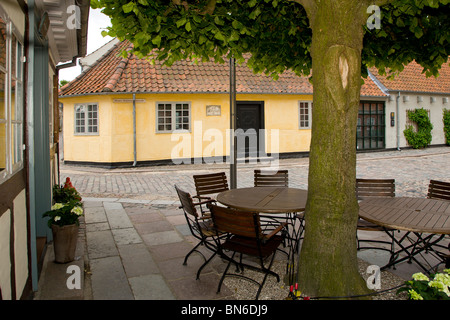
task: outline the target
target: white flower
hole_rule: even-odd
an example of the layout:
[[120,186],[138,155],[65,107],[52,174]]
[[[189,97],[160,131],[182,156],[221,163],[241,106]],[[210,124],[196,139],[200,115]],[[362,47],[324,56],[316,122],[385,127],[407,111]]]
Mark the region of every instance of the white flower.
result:
[[413,280],[418,281],[429,281],[429,278],[425,275],[422,273],[416,273],[412,275]]
[[58,221],[62,218],[59,216],[55,216],[54,219],[54,221]]
[[71,212],[79,216],[81,216],[83,214],[83,210],[82,207],[78,206],[74,206],[76,207],[72,208]]
[[51,210],[57,210],[65,206],[63,205],[65,204],[59,203],[55,203],[51,208]]

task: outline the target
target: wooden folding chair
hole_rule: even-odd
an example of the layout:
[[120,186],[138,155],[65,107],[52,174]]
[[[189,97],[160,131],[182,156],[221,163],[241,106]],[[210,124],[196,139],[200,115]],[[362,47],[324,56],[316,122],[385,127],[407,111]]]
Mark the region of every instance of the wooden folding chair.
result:
[[[228,264],[220,280],[217,292],[219,293],[225,276],[230,275],[244,278],[251,281],[259,286],[256,297],[258,299],[268,275],[274,275],[279,282],[279,275],[271,270],[277,249],[284,241],[286,232],[285,229],[286,223],[279,224],[275,229],[272,229],[267,233],[262,230],[258,213],[236,210],[215,205],[209,205],[214,224],[219,236],[221,232],[228,234],[224,241],[217,241],[218,250],[221,257],[227,260]],[[253,279],[241,274],[233,274],[228,272],[229,268],[232,263],[244,269],[244,267],[254,269],[265,274],[261,284]],[[242,255],[249,255],[257,258],[259,264],[253,265],[242,262]],[[240,254],[240,261],[235,259],[236,253]],[[224,252],[232,252],[231,257]],[[267,259],[269,262],[264,263]]]
[[427,197],[432,199],[449,200],[450,202],[450,183],[436,180],[430,180],[429,184],[428,189]]
[[[200,201],[209,200],[214,199],[214,196],[219,193],[224,191],[229,190],[226,174],[223,171],[218,173],[206,174],[198,175],[194,175],[193,177],[196,190],[196,195],[193,197]],[[205,210],[204,206],[200,206],[201,210],[203,213]]]
[[[358,200],[363,200],[364,198],[375,197],[395,197],[395,179],[356,179],[356,195]],[[357,236],[358,246],[358,250],[365,249],[377,249],[389,251],[392,254],[394,251],[394,241],[375,240],[363,239],[359,239]],[[363,219],[359,218],[358,220],[357,229],[367,231],[377,231],[394,232],[394,230],[386,230],[382,227],[373,223],[367,221]],[[363,247],[360,245],[362,242],[369,243],[373,243],[386,244],[391,245],[389,249],[382,247]]]
[[[189,257],[195,251],[202,255],[205,261],[200,267],[197,272],[197,279],[198,279],[202,270],[214,257],[217,253],[217,247],[216,242],[212,237],[217,235],[211,217],[207,215],[203,215],[198,214],[196,206],[209,203],[213,200],[206,200],[208,201],[194,203],[194,202],[190,194],[182,190],[175,185],[175,188],[181,204],[180,208],[182,208],[189,228],[194,237],[199,240],[198,244],[193,249],[189,251],[184,260],[183,265],[186,265]],[[202,245],[203,245],[213,253],[208,259],[197,249]]]
[[[434,199],[450,201],[450,183],[436,180],[430,180],[427,194],[427,198]],[[440,244],[434,246],[438,248],[444,249],[444,251],[436,251],[436,253],[445,264],[445,268],[450,268],[450,242],[447,247]],[[447,234],[446,238],[450,237]]]
[[278,171],[265,170],[256,169],[254,172],[254,187],[288,187],[289,185],[288,174],[288,170],[276,170]]

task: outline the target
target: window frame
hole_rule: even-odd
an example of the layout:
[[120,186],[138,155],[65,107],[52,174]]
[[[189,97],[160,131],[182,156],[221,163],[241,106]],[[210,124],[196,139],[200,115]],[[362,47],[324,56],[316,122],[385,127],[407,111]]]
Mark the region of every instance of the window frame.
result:
[[[166,133],[187,132],[191,132],[192,124],[191,116],[192,114],[192,105],[190,101],[157,101],[155,109],[155,133]],[[159,111],[159,106],[162,105],[168,106],[167,105],[171,104],[170,115],[170,121],[171,129],[169,130],[166,129],[162,130],[159,129],[159,118],[160,120]],[[189,129],[182,128],[180,129],[176,129],[177,123],[176,109],[177,105],[182,105],[182,107],[187,104],[188,108],[188,120],[187,124]],[[164,123],[163,126],[165,126],[169,123]],[[181,118],[186,117],[182,115]],[[165,114],[163,118],[166,118]],[[182,126],[185,123],[181,123]]]
[[386,145],[386,105],[385,101],[367,100],[361,100],[358,107],[358,113],[356,137],[356,150],[376,150],[385,149]]
[[[298,128],[301,130],[310,130],[312,126],[312,111],[313,101],[298,101]],[[302,104],[307,104],[308,118],[308,120],[306,120],[302,119]],[[308,126],[302,125],[302,122],[304,122],[306,121],[308,122]]]
[[8,17],[0,6],[0,17],[5,24],[6,30],[5,57],[5,66],[0,66],[1,74],[5,81],[3,102],[4,104],[4,118],[0,119],[0,123],[4,124],[5,142],[5,165],[4,169],[0,171],[0,184],[4,182],[19,171],[24,167],[24,103],[24,62],[25,52],[24,39],[18,32],[14,24]]
[[[100,126],[99,107],[99,103],[95,102],[96,103],[87,102],[89,103],[78,103],[74,105],[74,135],[77,136],[96,136],[100,135]],[[88,111],[89,107],[90,106],[95,106],[96,108],[96,121],[95,127],[98,129],[94,132],[89,132],[89,113],[93,111]],[[77,108],[80,107],[84,107],[87,109],[83,112],[84,114],[84,122],[83,126],[84,132],[77,132],[77,127],[78,129],[77,122]]]

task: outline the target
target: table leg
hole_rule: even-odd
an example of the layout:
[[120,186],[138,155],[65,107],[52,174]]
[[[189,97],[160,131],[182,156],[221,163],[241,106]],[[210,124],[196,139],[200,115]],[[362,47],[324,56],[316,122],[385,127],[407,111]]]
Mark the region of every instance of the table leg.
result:
[[[429,250],[435,245],[443,239],[445,235],[439,235],[437,239],[433,240],[432,239],[435,235],[434,233],[422,238],[422,234],[414,232],[418,240],[414,241],[409,236],[409,232],[402,237],[401,239],[397,239],[388,232],[386,232],[391,238],[401,249],[393,253],[389,261],[386,265],[381,268],[383,270],[390,267],[395,265],[406,260],[412,260],[428,274],[430,270],[423,266],[415,257],[418,254],[424,251]],[[405,239],[407,239],[413,242],[409,246],[404,246],[403,243]],[[398,259],[401,253],[405,253],[407,256]]]

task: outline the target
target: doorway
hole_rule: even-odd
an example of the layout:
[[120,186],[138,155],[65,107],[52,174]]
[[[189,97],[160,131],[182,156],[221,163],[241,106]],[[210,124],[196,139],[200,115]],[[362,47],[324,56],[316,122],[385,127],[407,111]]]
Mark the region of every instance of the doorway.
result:
[[237,159],[257,158],[260,154],[264,152],[264,134],[262,130],[264,129],[264,101],[237,101],[236,106],[236,127],[237,149]]

